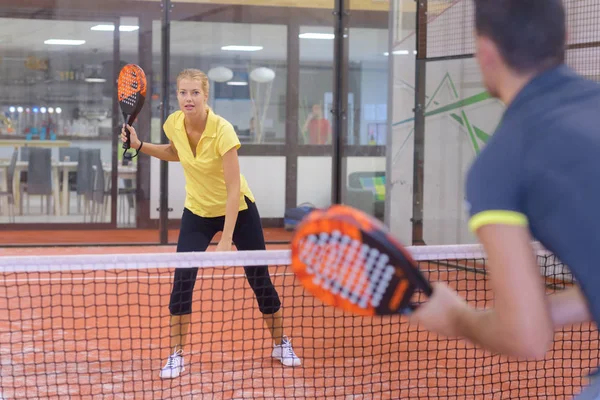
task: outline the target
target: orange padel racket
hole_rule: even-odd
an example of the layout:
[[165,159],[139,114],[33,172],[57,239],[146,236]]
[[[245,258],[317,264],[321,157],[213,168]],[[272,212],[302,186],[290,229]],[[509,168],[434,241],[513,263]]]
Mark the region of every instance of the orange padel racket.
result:
[[[142,68],[134,64],[127,64],[121,70],[118,79],[118,98],[120,107],[126,124],[131,126],[142,109],[145,101],[147,85],[146,76]],[[130,131],[126,128],[127,141],[123,143],[124,155],[130,147]],[[133,157],[137,156],[137,151],[136,153]]]
[[303,286],[313,295],[324,303],[358,315],[369,316],[411,313],[417,306],[412,300],[414,294],[419,290],[429,297],[432,293],[432,288],[407,250],[392,237],[383,224],[374,218],[356,209],[343,205],[335,205],[325,210],[316,210],[307,215],[298,226],[291,243],[292,269]]

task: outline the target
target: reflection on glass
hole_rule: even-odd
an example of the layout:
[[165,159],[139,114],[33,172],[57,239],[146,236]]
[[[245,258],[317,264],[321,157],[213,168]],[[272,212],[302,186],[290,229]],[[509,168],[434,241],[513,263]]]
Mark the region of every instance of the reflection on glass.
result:
[[373,146],[385,146],[387,141],[388,65],[388,56],[386,52],[388,45],[388,29],[351,28],[350,32],[349,55],[349,107],[354,120],[349,124],[346,141],[349,145],[360,146],[352,157],[343,154],[346,164],[345,176],[346,180],[345,192],[343,196],[344,203],[363,211],[383,221],[384,217],[387,179],[385,152],[371,153]]
[[331,112],[333,99],[333,55],[334,35],[332,27],[300,26],[300,43],[299,117],[299,144],[316,145],[331,145],[331,139],[333,120]]
[[332,136],[331,123],[324,117],[325,113],[322,104],[318,103],[313,104],[310,112],[307,116],[301,131],[303,139],[305,140],[303,144],[319,144],[317,145],[331,144],[331,134]]
[[[0,173],[0,223],[53,223],[110,222],[110,185],[112,149],[112,109],[114,89],[111,83],[113,60],[113,33],[107,28],[93,28],[108,23],[75,21],[0,19],[3,32],[0,42],[1,61],[0,67]],[[123,34],[138,36],[134,31]]]
[[[211,86],[209,104],[214,112],[222,116],[233,124],[242,144],[276,144],[285,142],[285,102],[287,75],[287,28],[283,25],[272,25],[174,21],[171,25],[171,82],[175,83],[176,74],[185,68],[198,68],[208,75]],[[171,112],[176,109],[175,87],[170,89],[170,98]],[[160,55],[160,41],[154,40],[154,54]],[[160,25],[154,26],[155,33],[160,33]],[[154,116],[160,117],[158,110]]]
[[327,150],[331,150],[333,119],[331,112],[333,99],[333,80],[334,76],[333,67],[333,28],[325,26],[301,26],[299,34],[300,46],[298,132],[298,142],[305,153],[297,158],[297,200],[298,204],[308,203],[317,207],[326,207],[331,204],[332,196],[332,158],[331,153],[314,152],[315,148],[301,145],[319,145]]
[[[209,78],[209,88],[208,107],[232,124],[242,145],[240,153],[249,149],[254,151],[260,145],[266,146],[285,143],[286,135],[287,59],[287,27],[283,25],[181,21],[172,21],[171,25],[169,90],[166,94],[169,98],[169,115],[178,109],[176,82],[177,75],[184,69],[191,68],[202,70]],[[240,168],[254,191],[258,204],[263,204],[261,214],[264,218],[282,216],[285,199],[285,153],[275,157],[240,157]],[[162,132],[160,103],[163,80],[161,66],[161,22],[156,20],[153,24],[153,75],[156,100],[152,99],[152,142],[159,142]],[[169,219],[180,219],[185,199],[185,182],[181,163],[169,163]],[[152,179],[150,183],[150,220],[159,220],[160,181]],[[150,159],[151,176],[159,176],[160,163],[155,159]]]

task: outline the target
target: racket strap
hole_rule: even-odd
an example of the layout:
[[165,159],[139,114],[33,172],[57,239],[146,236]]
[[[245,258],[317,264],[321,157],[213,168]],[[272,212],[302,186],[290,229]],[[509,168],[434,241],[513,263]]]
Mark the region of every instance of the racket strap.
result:
[[127,152],[128,149],[125,149],[123,155],[124,158],[132,159],[136,157],[137,157],[142,147],[144,142],[141,141],[141,143],[138,149],[136,149],[136,151],[134,155],[129,155]]

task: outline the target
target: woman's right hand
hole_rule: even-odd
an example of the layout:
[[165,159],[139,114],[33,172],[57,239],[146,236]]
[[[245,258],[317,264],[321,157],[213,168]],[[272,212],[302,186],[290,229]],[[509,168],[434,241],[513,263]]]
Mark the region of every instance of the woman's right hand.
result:
[[122,128],[121,135],[121,139],[124,144],[127,140],[127,135],[125,129],[126,125],[130,133],[130,147],[136,150],[140,147],[141,143],[134,128],[128,125],[124,124]]

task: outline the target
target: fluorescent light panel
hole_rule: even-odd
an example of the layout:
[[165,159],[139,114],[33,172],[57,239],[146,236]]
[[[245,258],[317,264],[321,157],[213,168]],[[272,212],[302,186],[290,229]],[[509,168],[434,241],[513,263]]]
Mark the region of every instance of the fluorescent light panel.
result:
[[91,83],[102,83],[106,82],[106,79],[102,78],[95,78],[89,77],[84,79],[86,80],[84,81]]
[[332,40],[336,37],[335,36],[334,34],[322,33],[303,33],[299,35],[299,38],[304,39],[308,39],[327,40]]
[[262,50],[264,48],[261,46],[252,46],[232,45],[227,45],[229,46],[225,46],[221,47],[221,50],[228,51],[247,51],[249,52]]
[[239,81],[231,81],[227,82],[227,85],[234,86],[247,86],[248,84],[247,82]]
[[[397,50],[392,52],[393,55],[408,55],[410,52],[407,50]],[[384,54],[385,56],[389,56],[389,52],[385,52]],[[413,53],[416,55],[417,54],[416,49]]]
[[[99,24],[101,25],[97,25],[90,28],[93,31],[114,31],[115,27],[114,25],[110,24],[105,25],[103,24]],[[135,31],[139,29],[139,26],[131,25],[119,25],[119,31],[124,32],[128,32]]]
[[49,39],[43,42],[48,45],[70,45],[75,46],[84,44],[87,41],[83,40],[77,40],[57,39]]

